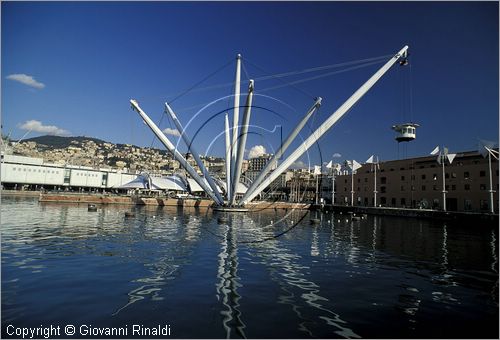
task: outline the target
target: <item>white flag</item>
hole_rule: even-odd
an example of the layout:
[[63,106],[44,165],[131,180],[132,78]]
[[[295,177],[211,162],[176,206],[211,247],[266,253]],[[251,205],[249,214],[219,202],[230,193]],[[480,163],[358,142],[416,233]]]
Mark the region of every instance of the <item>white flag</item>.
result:
[[457,154],[447,154],[447,158],[448,158],[450,164],[452,163],[456,155]]
[[355,171],[360,168],[362,167],[362,165],[356,161],[354,160],[353,159],[352,166],[352,170]]
[[374,163],[374,155],[373,155],[371,156],[370,156],[368,160],[367,159],[366,163]]
[[313,173],[314,175],[318,175],[321,174],[321,166],[319,166],[315,165],[314,167],[314,171]]
[[334,162],[330,161],[326,166],[326,168],[330,169],[331,167],[332,169],[332,163]]
[[433,155],[437,155],[439,152],[439,146],[435,146],[437,147],[429,154]]

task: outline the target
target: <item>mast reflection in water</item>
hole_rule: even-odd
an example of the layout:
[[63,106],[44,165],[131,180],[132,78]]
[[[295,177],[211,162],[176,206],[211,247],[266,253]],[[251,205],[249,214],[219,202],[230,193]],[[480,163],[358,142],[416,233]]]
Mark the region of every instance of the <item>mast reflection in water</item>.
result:
[[[90,324],[94,327],[124,327],[136,324],[152,327],[169,324],[172,338],[382,338],[498,338],[498,229],[487,225],[460,225],[424,220],[369,216],[360,220],[351,220],[349,216],[302,211],[269,210],[224,216],[210,210],[161,207],[137,207],[134,219],[123,216],[129,207],[101,206],[96,213],[87,211],[86,205],[39,204],[36,200],[2,198],[2,336],[7,337],[6,326],[35,327],[41,325]],[[321,223],[311,224],[310,219],[317,219]]]

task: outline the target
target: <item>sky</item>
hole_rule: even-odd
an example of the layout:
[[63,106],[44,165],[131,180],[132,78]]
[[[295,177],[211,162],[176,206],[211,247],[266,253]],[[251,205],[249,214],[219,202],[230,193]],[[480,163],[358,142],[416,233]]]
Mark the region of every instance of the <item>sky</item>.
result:
[[[476,150],[478,139],[498,142],[499,122],[499,42],[498,2],[134,2],[1,2],[1,86],[2,133],[16,139],[48,134],[93,137],[116,143],[127,143],[149,147],[164,148],[130,106],[129,99],[136,99],[144,110],[183,152],[187,149],[175,134],[175,127],[164,111],[164,103],[168,101],[187,130],[198,153],[219,156],[224,155],[224,112],[232,113],[236,55],[242,54],[241,105],[245,105],[248,79],[255,79],[255,92],[247,150],[253,154],[275,150],[320,95],[324,101],[290,150],[303,140],[330,115],[379,68],[404,46],[409,45],[409,66],[394,65],[372,89],[300,159],[297,165],[354,159],[363,162],[373,154],[384,160],[428,155],[438,144],[455,152]],[[397,144],[390,126],[407,122],[418,122],[417,137],[413,142]],[[289,73],[296,75],[269,79],[264,76]],[[298,72],[318,67],[316,72]]]

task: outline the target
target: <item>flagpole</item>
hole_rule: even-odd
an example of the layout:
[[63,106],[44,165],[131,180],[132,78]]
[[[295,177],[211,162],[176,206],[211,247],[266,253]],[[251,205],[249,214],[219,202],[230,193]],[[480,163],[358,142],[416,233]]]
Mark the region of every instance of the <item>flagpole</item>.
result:
[[353,163],[353,167],[351,171],[351,206],[354,206],[354,168],[354,160]]
[[446,211],[446,196],[445,179],[445,156],[444,152],[442,157],[440,154],[442,161],[442,169],[443,187],[443,192],[442,190],[443,196],[443,210]]
[[332,207],[334,206],[335,202],[335,170],[333,166],[332,167]]
[[488,153],[489,171],[489,179],[490,205],[490,211],[493,215],[494,211],[494,204],[493,206],[494,198],[494,194],[492,180],[492,173],[491,158],[491,154],[490,150],[487,149]]
[[318,201],[318,180],[319,176],[320,175],[316,174],[316,197],[315,202],[317,206],[319,202]]
[[377,174],[378,160],[378,156],[377,159],[377,163],[374,164],[375,169],[374,176],[374,207],[378,206],[377,205]]

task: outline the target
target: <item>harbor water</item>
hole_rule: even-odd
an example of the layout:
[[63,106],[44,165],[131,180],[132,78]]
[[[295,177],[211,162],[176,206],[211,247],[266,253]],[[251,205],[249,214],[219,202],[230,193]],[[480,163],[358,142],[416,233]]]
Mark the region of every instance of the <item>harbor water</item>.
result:
[[[349,215],[279,209],[226,215],[204,208],[97,206],[97,211],[89,211],[87,205],[41,203],[35,198],[1,198],[1,258],[2,337],[16,337],[12,330],[33,327],[61,327],[60,338],[68,338],[63,331],[68,324],[75,327],[73,338],[108,338],[97,333],[107,329],[125,329],[127,334],[114,337],[181,338],[499,338],[498,277],[498,227],[479,223],[471,224],[382,216],[366,216],[359,220],[352,220]],[[168,326],[169,336],[132,335],[133,324],[149,329]]]

